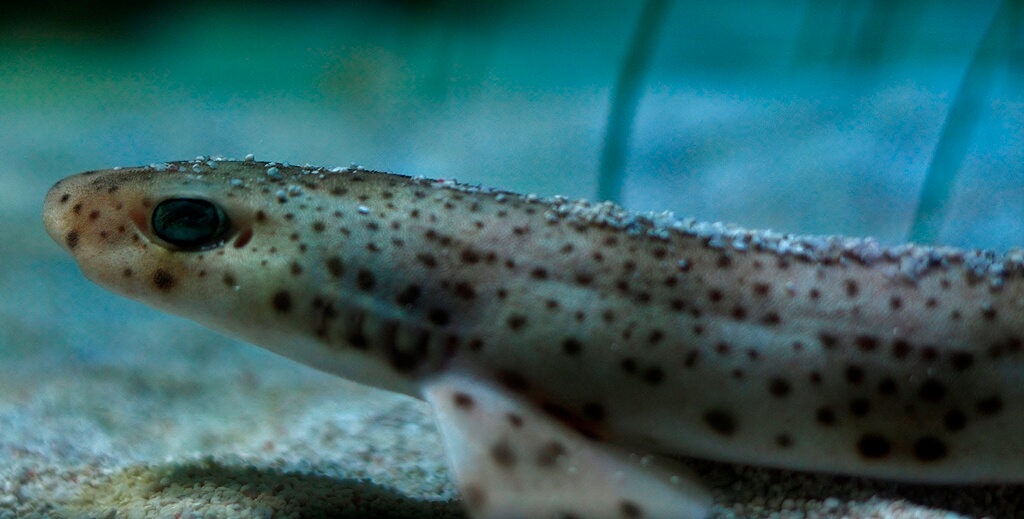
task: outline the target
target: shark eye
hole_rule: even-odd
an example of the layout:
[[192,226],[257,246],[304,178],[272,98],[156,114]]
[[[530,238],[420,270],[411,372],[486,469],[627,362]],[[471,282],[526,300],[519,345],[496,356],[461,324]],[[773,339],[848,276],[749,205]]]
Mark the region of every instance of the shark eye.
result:
[[200,250],[216,247],[222,244],[225,236],[230,227],[229,219],[222,209],[215,204],[206,200],[187,198],[173,198],[159,203],[153,210],[151,224],[154,233],[161,239],[170,244],[183,250]]

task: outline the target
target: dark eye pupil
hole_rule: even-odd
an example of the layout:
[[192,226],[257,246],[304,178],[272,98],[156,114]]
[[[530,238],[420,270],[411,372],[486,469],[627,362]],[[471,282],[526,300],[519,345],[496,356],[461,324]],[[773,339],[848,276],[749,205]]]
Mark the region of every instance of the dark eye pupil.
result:
[[152,227],[155,234],[164,241],[184,249],[202,249],[219,245],[229,226],[226,214],[216,205],[206,200],[181,198],[166,200],[157,205],[152,214]]

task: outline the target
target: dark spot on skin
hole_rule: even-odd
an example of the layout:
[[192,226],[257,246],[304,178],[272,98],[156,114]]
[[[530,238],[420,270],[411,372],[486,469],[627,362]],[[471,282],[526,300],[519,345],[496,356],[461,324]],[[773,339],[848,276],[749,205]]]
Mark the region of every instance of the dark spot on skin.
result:
[[976,411],[983,416],[994,416],[1003,410],[1003,402],[1001,398],[997,396],[992,396],[979,400],[976,404]]
[[775,441],[776,445],[781,448],[787,448],[791,446],[793,442],[792,437],[786,434],[781,434],[776,436]]
[[664,372],[661,368],[657,367],[650,367],[644,371],[643,376],[644,381],[651,385],[659,385],[664,379]]
[[96,220],[100,217],[101,213],[98,210],[94,210],[90,212],[88,216],[90,220]]
[[984,304],[981,310],[982,316],[987,320],[994,320],[997,314],[996,309],[992,305],[988,304]]
[[731,414],[722,410],[715,409],[707,411],[703,414],[703,420],[712,430],[721,435],[726,436],[730,436],[736,432],[737,426],[735,419]]
[[813,300],[817,300],[819,299],[821,294],[820,290],[816,288],[813,288],[809,290],[808,294],[809,298]]
[[716,261],[716,265],[720,268],[728,268],[732,263],[732,258],[725,254],[721,254]]
[[154,287],[161,291],[166,292],[173,289],[177,281],[175,277],[169,272],[163,269],[158,269],[154,272],[153,279],[153,283]]
[[878,459],[883,458],[889,455],[891,451],[891,442],[885,437],[879,434],[873,433],[869,433],[862,436],[857,443],[857,449],[861,456],[868,459]]
[[396,301],[399,305],[406,306],[410,306],[417,303],[421,295],[422,289],[417,285],[410,285],[396,295]]
[[940,402],[944,397],[947,391],[946,386],[936,379],[927,379],[920,387],[918,391],[919,398],[927,402],[936,403]]
[[279,313],[286,313],[290,311],[292,307],[292,299],[289,292],[283,290],[275,293],[272,297],[271,303],[274,309]]
[[753,291],[755,295],[763,297],[767,296],[770,292],[771,286],[769,283],[762,282],[758,282],[753,285]]
[[732,317],[737,320],[744,320],[747,315],[747,310],[740,306],[735,306],[731,312]]
[[267,217],[266,213],[262,210],[257,210],[254,218],[257,223],[263,223],[266,221]]
[[897,296],[892,296],[889,301],[889,305],[891,310],[899,310],[902,306],[902,299]]
[[731,353],[731,347],[728,343],[722,342],[716,343],[715,349],[718,354],[723,356],[727,355]]
[[837,420],[836,414],[832,409],[828,408],[819,408],[815,414],[816,421],[820,424],[824,426],[832,426],[836,424]]
[[344,266],[343,262],[339,256],[333,256],[328,258],[325,262],[325,264],[330,275],[335,278],[340,278],[344,273]]
[[1018,337],[1011,337],[1006,340],[1007,348],[1012,352],[1020,352],[1024,347],[1024,340]]
[[326,225],[322,222],[321,221],[317,221],[312,224],[312,228],[314,232],[321,233],[326,229]]
[[497,377],[502,384],[509,389],[519,392],[526,392],[529,388],[529,381],[520,373],[508,370],[502,370],[497,373]]
[[836,347],[838,343],[838,338],[834,335],[823,333],[819,335],[820,344],[826,349],[831,349]]
[[648,337],[648,342],[651,344],[655,344],[661,341],[665,336],[664,332],[660,330],[653,330]]
[[510,329],[516,331],[522,329],[525,325],[527,321],[526,316],[519,314],[515,314],[510,316],[507,320],[507,324]]
[[432,308],[427,313],[427,319],[432,323],[438,326],[443,326],[448,324],[451,318],[450,314],[447,310],[439,308]]
[[77,246],[80,239],[80,235],[78,231],[72,230],[67,233],[65,240],[67,245],[70,250],[74,250]]
[[531,276],[536,279],[547,279],[548,273],[546,269],[541,267],[536,267],[531,272]]
[[958,371],[965,371],[973,365],[974,361],[974,354],[967,352],[955,352],[950,356],[950,361],[954,369]]
[[237,285],[237,281],[233,275],[229,273],[225,273],[223,277],[223,282],[227,287],[232,288]]
[[122,272],[123,277],[128,278],[132,277],[134,271],[130,268],[124,268]]
[[862,382],[865,374],[864,369],[857,365],[848,365],[845,371],[845,377],[847,381],[851,384],[858,384]]
[[297,262],[293,261],[290,265],[290,271],[292,275],[296,276],[301,275],[303,271],[303,267]]
[[437,266],[437,261],[435,257],[431,254],[427,253],[419,253],[416,257],[419,262],[425,266],[429,268],[433,268]]
[[61,204],[66,203],[70,198],[70,194],[66,193],[61,196],[60,200],[59,200]]
[[947,430],[952,431],[960,431],[966,427],[967,420],[966,416],[962,411],[955,409],[946,412],[943,418],[943,423]]
[[474,407],[475,403],[472,397],[464,393],[460,392],[456,392],[453,396],[453,401],[456,407],[461,409],[465,411],[469,411]]
[[373,273],[366,269],[361,269],[357,274],[356,282],[357,288],[363,291],[369,291],[373,289],[376,283],[375,277]]
[[856,417],[864,417],[869,413],[871,408],[869,399],[863,398],[858,398],[850,401],[849,406],[850,412]]
[[454,287],[454,291],[455,295],[463,299],[468,300],[473,300],[476,296],[476,292],[470,284],[466,282],[457,282]]
[[911,347],[909,343],[905,340],[901,339],[897,339],[893,341],[892,350],[893,356],[899,359],[903,359],[909,356],[911,351]]
[[582,409],[584,417],[595,422],[599,422],[605,419],[606,413],[604,406],[598,403],[591,402],[584,405]]
[[939,351],[937,347],[933,346],[924,346],[921,350],[921,359],[924,361],[931,362],[936,360],[939,356]]
[[574,338],[568,338],[563,341],[562,346],[563,351],[566,355],[571,356],[576,356],[580,354],[582,350],[582,343],[578,340]]
[[862,351],[869,352],[876,350],[878,346],[878,339],[874,337],[866,335],[860,335],[855,338],[855,343]]
[[619,503],[619,510],[622,517],[630,519],[635,519],[643,516],[642,508],[635,502],[628,500],[624,500]]
[[561,443],[556,441],[552,441],[547,443],[538,450],[536,461],[537,465],[543,467],[550,467],[554,466],[558,459],[560,457],[568,453],[566,447]]
[[507,417],[509,424],[515,428],[521,428],[524,422],[522,416],[512,413],[508,413]]
[[791,386],[789,382],[781,378],[775,378],[769,382],[769,390],[772,395],[777,398],[782,398],[788,395],[791,390]]
[[712,302],[719,302],[723,299],[724,295],[721,290],[717,289],[711,289],[708,293],[709,300]]
[[774,312],[770,312],[764,316],[760,321],[764,324],[773,326],[780,324],[781,318],[778,314]]
[[479,262],[481,258],[479,253],[471,249],[465,249],[462,253],[460,257],[463,262],[470,264],[474,264]]
[[816,371],[812,371],[809,375],[809,379],[812,384],[816,385],[820,385],[822,382],[822,376],[820,372]]
[[585,272],[577,272],[574,279],[578,284],[586,286],[592,283],[594,278],[592,274]]
[[934,436],[924,436],[915,441],[913,448],[914,457],[923,462],[931,462],[939,460],[945,457],[948,453],[948,447],[940,440]]
[[699,358],[699,350],[693,350],[688,352],[684,360],[684,367],[691,368],[695,366]]
[[887,396],[891,396],[896,394],[898,390],[898,387],[894,379],[886,377],[881,380],[878,385],[878,391],[880,395]]
[[490,452],[492,458],[499,466],[507,468],[514,466],[516,462],[516,455],[510,444],[506,440],[493,445]]
[[855,280],[847,279],[844,284],[846,293],[848,297],[852,298],[857,296],[859,292],[859,285]]
[[620,367],[627,373],[632,374],[636,372],[638,366],[635,360],[631,358],[624,358],[620,363]]

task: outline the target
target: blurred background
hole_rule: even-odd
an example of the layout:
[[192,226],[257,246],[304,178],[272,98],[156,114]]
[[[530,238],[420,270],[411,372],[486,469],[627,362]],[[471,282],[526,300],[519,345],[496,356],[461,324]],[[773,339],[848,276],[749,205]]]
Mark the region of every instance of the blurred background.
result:
[[[92,287],[41,229],[40,208],[45,191],[61,177],[84,170],[220,155],[323,165],[358,165],[406,174],[450,178],[523,192],[586,198],[611,197],[627,207],[797,233],[871,235],[893,244],[910,238],[923,199],[930,219],[918,240],[1002,250],[1024,244],[1024,44],[1017,1],[976,0],[684,1],[397,0],[348,2],[193,1],[160,2],[42,0],[0,12],[0,360],[0,441],[43,442],[39,428],[17,425],[28,416],[80,416],[80,435],[141,452],[154,418],[174,400],[187,416],[245,414],[245,405],[225,401],[203,369],[224,373],[229,363],[243,382],[276,360]],[[187,446],[206,449],[225,435],[214,427],[165,419],[164,426],[207,428]],[[98,409],[97,402],[127,393],[135,396],[110,408],[147,416],[145,423]],[[308,384],[330,384],[298,368],[274,366],[273,372],[299,373]]]
[[[77,170],[218,155],[318,164],[358,163],[371,168],[459,180],[521,191],[595,198],[613,98],[623,70],[631,68],[636,90],[621,169],[621,203],[637,210],[670,210],[680,214],[790,232],[874,235],[890,243],[907,239],[927,171],[961,85],[1001,2],[842,0],[831,2],[791,1],[579,1],[183,2],[43,2],[4,14],[0,26],[0,156],[4,186],[0,210],[37,213],[43,186]],[[996,38],[1001,54],[991,64],[962,154],[951,166],[960,172],[949,190],[949,212],[935,241],[964,246],[1006,248],[1024,242],[1024,174],[1021,170],[1023,114],[1024,38]],[[646,63],[628,59],[638,33],[650,35]],[[654,21],[641,19],[647,4],[662,4]]]

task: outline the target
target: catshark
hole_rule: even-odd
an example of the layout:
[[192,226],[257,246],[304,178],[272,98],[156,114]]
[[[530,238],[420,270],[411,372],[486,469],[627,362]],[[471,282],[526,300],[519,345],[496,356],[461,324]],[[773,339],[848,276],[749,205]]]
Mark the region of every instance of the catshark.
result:
[[683,456],[771,467],[929,483],[1024,483],[1024,436],[1014,433],[1024,422],[1024,251],[990,252],[910,245],[886,246],[872,239],[792,235],[625,210],[613,204],[511,193],[464,184],[364,170],[258,162],[249,157],[239,161],[208,158],[82,173],[62,180],[47,195],[43,216],[48,233],[75,258],[85,277],[113,291],[349,380],[424,399],[433,411],[455,482],[471,515],[478,518],[527,517],[705,518],[712,500],[698,480],[671,458]]

